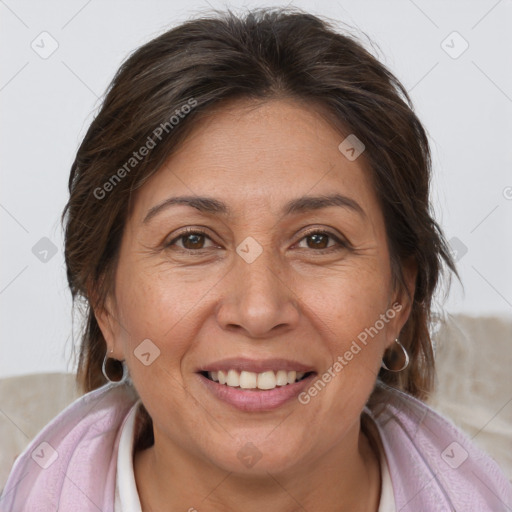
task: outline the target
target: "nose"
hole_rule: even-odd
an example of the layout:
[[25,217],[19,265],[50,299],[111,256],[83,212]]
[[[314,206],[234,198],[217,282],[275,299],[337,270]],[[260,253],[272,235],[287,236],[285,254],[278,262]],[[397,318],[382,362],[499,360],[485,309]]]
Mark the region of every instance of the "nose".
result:
[[255,261],[248,263],[243,258],[236,255],[234,266],[225,278],[224,285],[224,293],[217,309],[217,320],[223,329],[244,331],[245,336],[253,338],[262,338],[284,333],[295,328],[298,323],[300,315],[299,306],[299,298],[286,276],[287,272],[281,268],[281,262],[267,247]]

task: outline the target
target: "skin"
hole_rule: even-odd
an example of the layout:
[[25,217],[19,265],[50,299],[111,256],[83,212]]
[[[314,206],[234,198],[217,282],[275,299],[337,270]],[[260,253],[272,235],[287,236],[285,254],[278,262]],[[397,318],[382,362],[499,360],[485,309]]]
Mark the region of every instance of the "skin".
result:
[[[240,100],[224,105],[198,124],[177,153],[138,191],[125,228],[115,280],[115,290],[102,311],[95,312],[113,358],[125,360],[138,393],[153,420],[155,445],[134,455],[135,478],[144,510],[267,511],[290,512],[300,510],[377,511],[380,492],[379,459],[360,427],[360,415],[374,387],[385,348],[392,345],[409,316],[411,305],[404,290],[393,291],[384,220],[368,176],[364,155],[351,162],[337,148],[344,137],[311,106],[281,98],[256,104]],[[397,301],[403,307],[307,406],[293,400],[270,412],[243,412],[216,399],[201,383],[195,370],[202,364],[230,357],[289,358],[313,366],[320,376],[347,350],[358,334],[375,323]],[[279,212],[287,201],[305,195],[331,194],[336,191],[359,202],[366,215],[336,206],[285,216]],[[202,213],[187,205],[168,207],[143,224],[147,211],[170,196],[203,194],[223,201],[234,211],[230,217]],[[235,250],[248,235],[257,240],[264,252],[249,264]],[[142,340],[150,338],[161,354],[147,367],[133,353]],[[249,441],[255,445],[263,456],[251,469],[241,463],[236,453]],[[321,238],[320,248],[305,233],[310,227],[328,231],[351,246],[344,247],[330,237]],[[186,226],[205,228],[207,237],[181,237],[166,247]],[[404,269],[407,284],[412,294],[417,272],[411,264]]]

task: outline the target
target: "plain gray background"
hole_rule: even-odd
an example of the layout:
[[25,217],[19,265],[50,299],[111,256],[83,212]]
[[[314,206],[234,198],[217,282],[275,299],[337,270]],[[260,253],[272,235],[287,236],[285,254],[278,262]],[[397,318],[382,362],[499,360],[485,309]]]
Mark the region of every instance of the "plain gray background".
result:
[[[1,50],[0,101],[2,116],[0,139],[1,163],[0,214],[1,257],[0,280],[0,377],[35,372],[68,371],[74,370],[70,295],[66,284],[60,215],[67,199],[67,180],[74,154],[116,69],[131,51],[167,29],[192,16],[228,6],[233,10],[279,3],[224,3],[192,1],[30,1],[0,0],[0,38]],[[381,49],[367,47],[396,74],[409,91],[418,114],[430,136],[434,160],[433,210],[455,252],[466,294],[455,280],[444,308],[450,313],[465,312],[474,315],[512,315],[512,146],[510,142],[512,134],[512,1],[342,1],[336,2],[299,1],[288,4],[341,21],[365,32]]]

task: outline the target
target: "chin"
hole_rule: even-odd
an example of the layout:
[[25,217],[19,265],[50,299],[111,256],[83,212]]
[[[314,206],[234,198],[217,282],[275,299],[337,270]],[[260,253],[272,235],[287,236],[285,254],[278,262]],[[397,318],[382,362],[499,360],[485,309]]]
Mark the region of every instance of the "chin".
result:
[[269,439],[268,430],[259,436],[260,441],[251,441],[249,437],[245,436],[243,441],[235,437],[232,443],[217,453],[210,453],[209,458],[212,463],[226,471],[242,475],[268,477],[268,473],[276,474],[292,470],[299,465],[304,453],[303,445],[296,443],[286,443],[286,439]]

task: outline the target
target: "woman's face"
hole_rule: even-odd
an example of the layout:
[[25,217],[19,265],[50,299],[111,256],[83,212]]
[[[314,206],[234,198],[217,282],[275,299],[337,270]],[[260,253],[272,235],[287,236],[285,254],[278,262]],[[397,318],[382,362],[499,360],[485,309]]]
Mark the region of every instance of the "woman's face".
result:
[[[404,294],[393,295],[384,220],[368,178],[363,157],[350,161],[338,147],[344,138],[315,111],[292,101],[275,100],[247,109],[238,101],[217,111],[197,126],[178,152],[139,190],[124,232],[115,281],[115,296],[107,303],[112,315],[97,315],[113,356],[126,361],[134,384],[153,421],[155,446],[232,472],[259,473],[292,470],[331,453],[345,453],[357,443],[360,414],[374,386],[385,348],[393,343],[411,310]],[[175,200],[187,196],[196,206]],[[408,273],[411,288],[416,275]]]

